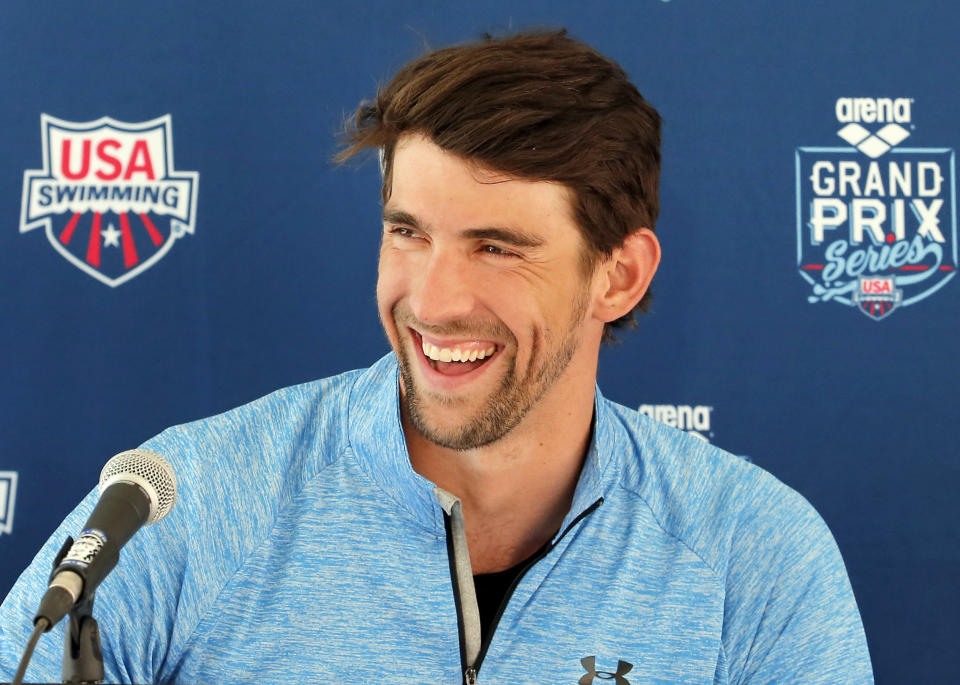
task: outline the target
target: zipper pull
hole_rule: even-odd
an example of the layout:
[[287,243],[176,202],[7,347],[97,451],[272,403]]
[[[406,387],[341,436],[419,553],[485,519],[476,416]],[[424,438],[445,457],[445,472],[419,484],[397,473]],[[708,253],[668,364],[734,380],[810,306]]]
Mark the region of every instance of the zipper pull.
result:
[[465,670],[464,678],[466,685],[476,685],[477,681],[477,671],[474,667],[470,667]]

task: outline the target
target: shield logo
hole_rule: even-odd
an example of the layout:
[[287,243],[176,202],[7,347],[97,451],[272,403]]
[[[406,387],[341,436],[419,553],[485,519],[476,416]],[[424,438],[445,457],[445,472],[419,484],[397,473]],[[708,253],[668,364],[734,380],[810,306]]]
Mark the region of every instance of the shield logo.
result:
[[113,288],[143,273],[166,255],[177,239],[195,230],[198,172],[175,170],[173,160],[172,120],[169,114],[148,122],[124,123],[108,117],[78,124],[41,114],[43,169],[25,171],[21,212],[20,233],[43,227],[49,242],[60,255],[82,271]]
[[853,300],[862,312],[875,320],[883,319],[891,313],[902,301],[902,290],[895,287],[895,279],[892,275],[887,277],[861,277],[858,284],[858,288],[853,295]]

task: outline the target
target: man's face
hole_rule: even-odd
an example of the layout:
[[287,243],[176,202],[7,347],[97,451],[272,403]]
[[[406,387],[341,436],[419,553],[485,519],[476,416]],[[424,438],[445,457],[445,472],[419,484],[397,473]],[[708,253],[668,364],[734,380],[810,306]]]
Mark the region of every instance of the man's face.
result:
[[518,425],[547,394],[564,392],[564,372],[581,351],[581,338],[588,327],[597,341],[603,323],[589,320],[590,284],[581,266],[582,239],[572,216],[569,191],[560,184],[512,179],[447,153],[422,136],[408,134],[400,139],[394,153],[391,195],[385,206],[377,292],[379,313],[387,335],[399,359],[405,415],[426,439],[452,449],[471,449],[494,442]]

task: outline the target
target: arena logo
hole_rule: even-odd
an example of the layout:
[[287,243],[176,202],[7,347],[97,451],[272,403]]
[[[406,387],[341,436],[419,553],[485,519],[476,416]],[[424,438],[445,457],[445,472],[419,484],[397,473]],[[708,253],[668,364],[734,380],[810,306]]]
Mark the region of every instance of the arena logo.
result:
[[195,230],[198,172],[174,170],[171,115],[139,123],[121,122],[108,117],[82,123],[64,121],[42,113],[41,118],[43,169],[25,171],[21,210],[20,233],[42,227],[55,250],[75,267],[113,288],[143,273],[166,255],[177,239]]
[[809,303],[833,302],[856,308],[874,320],[884,319],[899,307],[913,305],[938,291],[955,276],[958,268],[955,163],[954,149],[945,147],[906,147],[901,144],[912,135],[914,100],[907,98],[838,98],[833,109],[840,127],[836,134],[851,147],[798,147],[796,153],[797,264],[800,275],[811,287]]
[[700,405],[644,404],[639,406],[638,411],[657,421],[678,429],[683,430],[705,441],[709,442],[713,435],[711,431],[711,415],[714,407]]
[[0,471],[0,534],[4,533],[8,534],[12,533],[17,483],[17,473],[10,471]]

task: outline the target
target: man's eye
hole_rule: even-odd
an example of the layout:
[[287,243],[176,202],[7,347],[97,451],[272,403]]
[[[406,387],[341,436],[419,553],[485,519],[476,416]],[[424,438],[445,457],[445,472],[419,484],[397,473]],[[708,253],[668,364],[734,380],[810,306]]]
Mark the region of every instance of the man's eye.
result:
[[409,228],[401,226],[393,226],[388,229],[391,234],[406,238],[413,238],[418,237],[418,234],[413,230]]
[[482,251],[496,256],[505,257],[514,257],[518,256],[515,253],[505,250],[494,245],[485,245],[481,248]]

